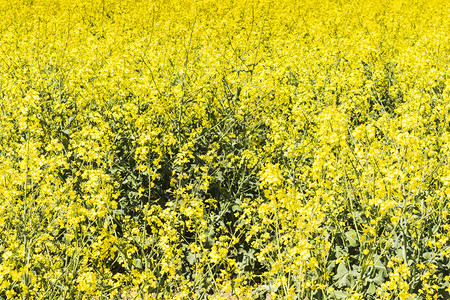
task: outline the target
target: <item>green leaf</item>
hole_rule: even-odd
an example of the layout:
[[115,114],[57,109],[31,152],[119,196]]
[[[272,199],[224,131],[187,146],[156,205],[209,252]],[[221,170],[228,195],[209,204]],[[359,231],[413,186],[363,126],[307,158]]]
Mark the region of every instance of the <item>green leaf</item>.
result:
[[134,266],[139,269],[142,269],[142,260],[137,258],[138,259],[134,259]]
[[372,281],[369,285],[368,290],[367,288],[367,293],[371,294],[375,294],[376,292],[376,287],[374,283]]
[[355,230],[352,229],[348,231],[345,234],[346,237],[348,242],[351,247],[355,247],[358,246],[357,234]]
[[427,260],[431,260],[435,255],[435,253],[431,252],[427,252],[423,253],[423,258]]
[[196,261],[196,257],[193,253],[189,253],[186,258],[188,262],[190,265],[194,265]]
[[239,204],[236,204],[232,205],[232,211],[235,212],[241,212],[242,210],[241,206]]
[[348,273],[348,269],[346,268],[345,263],[341,262],[342,263],[339,263],[337,270],[336,278],[337,276],[337,278],[341,278]]
[[224,180],[222,171],[218,171],[216,175],[217,180],[221,182],[225,181]]
[[348,274],[348,270],[346,267],[344,262],[342,262],[338,265],[337,272],[333,277],[334,280],[336,280],[336,283],[338,287],[341,287],[347,285],[348,279],[347,281]]
[[343,291],[339,291],[335,290],[337,291],[333,291],[333,296],[334,294],[335,299],[347,299],[348,295],[348,293]]

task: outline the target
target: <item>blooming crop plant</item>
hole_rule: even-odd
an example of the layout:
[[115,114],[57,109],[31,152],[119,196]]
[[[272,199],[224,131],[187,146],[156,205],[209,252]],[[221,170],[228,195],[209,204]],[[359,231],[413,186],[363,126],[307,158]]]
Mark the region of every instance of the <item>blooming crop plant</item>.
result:
[[257,0],[140,0],[0,0],[0,299],[450,299],[450,122],[450,2],[442,0],[319,1]]

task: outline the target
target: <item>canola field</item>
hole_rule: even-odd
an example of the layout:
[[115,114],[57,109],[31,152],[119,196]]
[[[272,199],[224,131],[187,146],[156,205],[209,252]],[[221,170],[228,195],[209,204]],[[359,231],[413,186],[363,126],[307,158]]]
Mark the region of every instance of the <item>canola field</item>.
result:
[[319,1],[255,0],[0,0],[0,299],[420,299],[450,299],[450,22],[450,2],[442,0]]

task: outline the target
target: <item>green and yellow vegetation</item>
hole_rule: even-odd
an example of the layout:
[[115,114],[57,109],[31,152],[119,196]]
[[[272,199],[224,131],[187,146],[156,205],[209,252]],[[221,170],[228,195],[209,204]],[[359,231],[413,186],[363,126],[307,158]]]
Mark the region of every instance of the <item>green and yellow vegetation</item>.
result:
[[442,0],[319,1],[255,0],[0,0],[0,299],[266,299],[450,299],[450,41],[450,2]]

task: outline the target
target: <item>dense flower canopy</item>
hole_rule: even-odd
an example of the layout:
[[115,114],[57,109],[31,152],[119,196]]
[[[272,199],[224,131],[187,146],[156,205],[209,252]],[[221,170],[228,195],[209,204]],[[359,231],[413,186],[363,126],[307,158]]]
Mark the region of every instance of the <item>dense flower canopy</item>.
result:
[[443,0],[383,0],[379,1],[197,0],[0,0],[0,299],[437,299],[450,298],[450,167],[449,163],[450,143],[450,3]]

